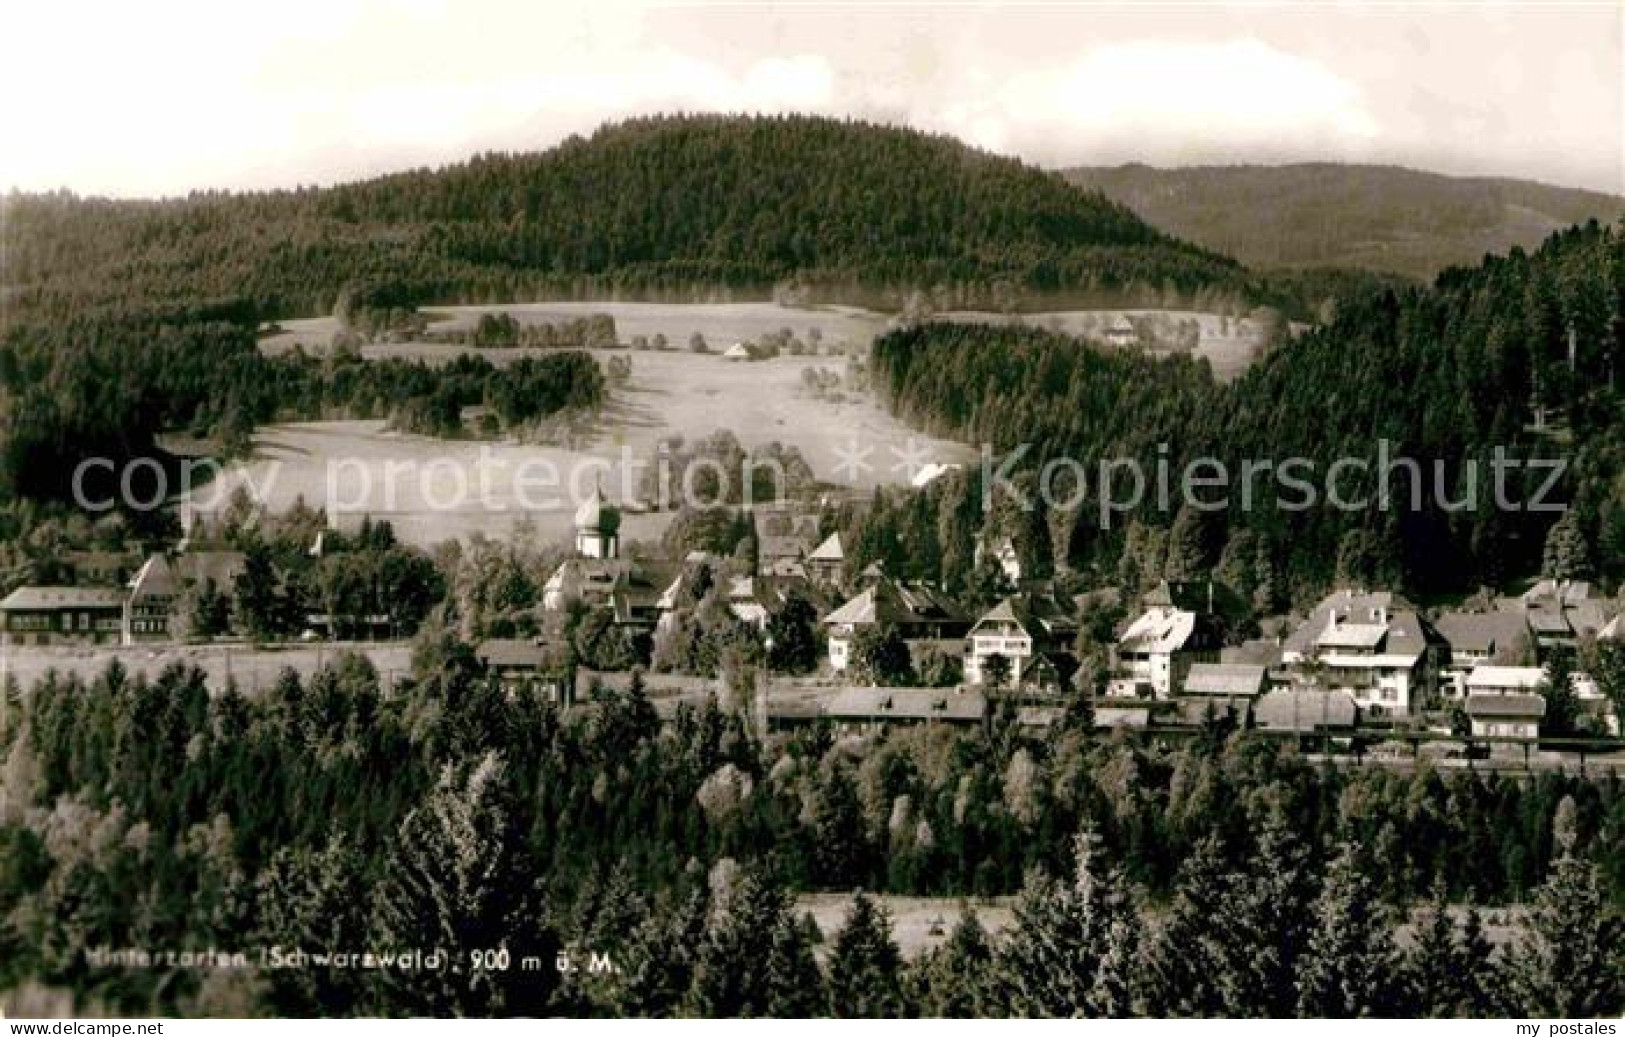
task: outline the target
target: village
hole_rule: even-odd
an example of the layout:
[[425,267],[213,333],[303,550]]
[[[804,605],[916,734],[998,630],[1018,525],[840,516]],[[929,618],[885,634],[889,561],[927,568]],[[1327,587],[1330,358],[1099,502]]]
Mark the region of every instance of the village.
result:
[[[893,578],[876,562],[852,573],[840,531],[823,532],[817,507],[780,501],[744,511],[755,550],[747,562],[694,550],[679,558],[660,558],[640,543],[621,551],[622,510],[596,489],[574,512],[574,543],[541,587],[529,636],[481,637],[470,646],[487,675],[511,692],[530,688],[566,709],[587,703],[597,687],[642,685],[663,713],[713,695],[743,714],[760,734],[825,723],[841,734],[871,734],[899,725],[936,724],[972,728],[1005,721],[1036,737],[1083,708],[1097,730],[1170,740],[1240,730],[1293,741],[1330,759],[1394,765],[1492,766],[1513,768],[1613,766],[1624,754],[1615,702],[1580,662],[1625,641],[1625,610],[1584,581],[1541,579],[1517,596],[1485,598],[1429,613],[1389,590],[1340,586],[1302,615],[1271,616],[1246,628],[1247,603],[1216,579],[1165,580],[1133,596],[1111,587],[1068,595],[1051,579],[1028,578],[1011,538],[979,541],[977,562],[999,575],[999,594],[969,603],[929,584]],[[215,538],[188,536],[166,551],[68,551],[71,584],[22,586],[0,601],[0,634],[12,665],[31,655],[38,668],[102,661],[133,650],[226,648],[240,661],[262,653],[273,666],[285,649],[237,636],[226,616],[249,562]],[[694,620],[680,606],[703,598],[721,604],[757,648],[709,677],[649,664],[646,646]],[[330,603],[298,614],[296,643],[402,656],[410,618]],[[606,665],[573,650],[566,629],[584,621],[636,648],[629,665]],[[773,635],[783,620],[816,656],[815,665],[793,674],[774,669]],[[324,529],[309,544],[311,557],[345,549],[355,538]]]

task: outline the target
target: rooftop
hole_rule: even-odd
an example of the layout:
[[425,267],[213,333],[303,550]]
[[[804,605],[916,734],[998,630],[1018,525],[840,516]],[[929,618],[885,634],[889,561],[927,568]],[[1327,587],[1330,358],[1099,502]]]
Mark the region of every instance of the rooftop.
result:
[[1295,689],[1276,689],[1259,698],[1254,711],[1255,719],[1259,727],[1270,730],[1309,731],[1321,728],[1350,728],[1355,726],[1358,713],[1357,706],[1352,697],[1345,692]]
[[1236,663],[1195,663],[1191,667],[1184,683],[1184,693],[1190,695],[1237,696],[1251,696],[1260,694],[1266,680],[1266,666]]
[[11,611],[86,608],[122,608],[125,600],[123,592],[115,588],[54,586],[26,586],[17,589],[0,601],[0,610]]
[[1546,711],[1546,700],[1539,695],[1517,694],[1470,694],[1467,699],[1465,708],[1470,717],[1510,717],[1543,718]]

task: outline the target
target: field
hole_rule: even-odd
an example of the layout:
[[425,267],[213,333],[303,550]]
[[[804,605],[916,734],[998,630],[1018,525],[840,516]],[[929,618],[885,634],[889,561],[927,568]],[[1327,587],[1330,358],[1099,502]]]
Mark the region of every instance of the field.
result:
[[[872,895],[891,914],[893,935],[905,959],[911,959],[943,942],[957,925],[965,906],[974,911],[982,925],[992,935],[998,935],[1011,924],[1010,898],[998,898],[990,902],[946,897],[913,897],[890,895]],[[810,893],[797,897],[794,907],[796,914],[809,913],[817,923],[825,939],[818,949],[821,956],[828,953],[836,935],[843,927],[853,898],[850,894]]]
[[[767,302],[699,304],[603,302],[553,302],[476,306],[424,307],[435,331],[470,330],[482,313],[511,313],[522,324],[557,323],[597,314],[613,315],[620,339],[627,343],[637,336],[665,335],[674,349],[685,349],[691,335],[698,330],[715,351],[786,327],[805,340],[813,327],[819,330],[826,345],[866,346],[888,324],[885,315],[852,307],[791,308]],[[296,341],[308,348],[326,345],[337,324],[331,316],[281,321],[282,332],[264,339],[263,346],[273,352],[291,347]],[[412,343],[370,346],[363,351],[368,357],[396,355],[418,356],[465,350],[444,345]],[[490,350],[492,362],[498,362],[496,354],[516,352],[507,350]]]
[[[872,399],[855,395],[821,396],[803,387],[802,372],[811,366],[841,371],[841,356],[785,356],[758,362],[727,362],[716,354],[731,344],[787,327],[803,340],[817,327],[827,347],[864,347],[886,327],[888,318],[870,311],[838,307],[794,309],[770,303],[678,304],[602,302],[554,303],[429,308],[436,330],[467,328],[484,312],[507,312],[526,324],[557,322],[603,312],[614,316],[621,340],[665,334],[672,350],[598,351],[600,363],[613,356],[631,359],[632,377],[618,389],[588,437],[569,447],[439,440],[389,432],[380,421],[338,421],[270,426],[256,436],[256,457],[199,493],[193,504],[204,514],[220,505],[236,485],[247,483],[271,510],[280,510],[298,499],[356,519],[363,513],[390,519],[403,539],[425,546],[471,535],[508,536],[522,516],[545,538],[567,538],[574,504],[600,476],[610,498],[631,501],[638,481],[629,466],[646,463],[661,440],[676,435],[694,441],[720,429],[732,431],[747,448],[775,441],[799,448],[820,478],[864,492],[878,484],[907,481],[901,453],[913,446],[908,463],[975,462],[976,452],[964,445],[917,435],[884,412]],[[1182,311],[1165,311],[1172,321],[1194,316],[1202,328],[1197,355],[1209,357],[1220,377],[1232,377],[1250,361],[1259,333],[1253,322]],[[1021,323],[1074,333],[1095,332],[1126,311],[1061,311],[1016,316],[976,312],[946,313],[942,319]],[[367,358],[404,357],[440,362],[473,350],[499,366],[533,351],[521,349],[474,350],[440,342],[371,343],[362,350]],[[325,347],[336,325],[332,317],[287,320],[261,344],[268,351]],[[670,515],[627,513],[621,534],[626,541],[658,539]],[[517,473],[527,465],[542,478],[524,498],[516,489]],[[698,330],[716,353],[689,353],[688,338]],[[862,471],[841,464],[854,450],[867,452]]]
[[[880,483],[904,481],[906,471],[896,453],[915,445],[914,463],[975,460],[975,453],[963,445],[915,434],[866,397],[821,398],[802,386],[802,371],[809,366],[841,367],[839,358],[784,357],[745,364],[684,352],[599,352],[598,358],[630,357],[633,367],[630,382],[615,391],[590,438],[577,449],[496,442],[449,441],[389,432],[380,421],[340,421],[269,426],[256,435],[256,457],[195,494],[192,504],[205,514],[223,505],[237,485],[245,484],[273,511],[284,509],[300,497],[313,506],[326,504],[332,513],[388,517],[402,538],[424,546],[477,533],[506,537],[522,515],[545,537],[568,537],[575,501],[590,491],[599,474],[607,497],[631,501],[637,482],[628,466],[648,463],[660,441],[675,434],[694,440],[720,429],[732,430],[747,448],[775,441],[799,448],[819,477],[865,492]],[[625,540],[657,538],[669,520],[667,514],[627,514],[621,534]],[[844,451],[869,450],[863,471],[841,468]],[[525,496],[516,485],[522,473],[538,478]],[[497,350],[490,353],[513,355],[519,350]]]
[[132,676],[140,672],[153,679],[174,662],[194,665],[205,671],[211,688],[222,688],[228,675],[236,681],[240,691],[250,695],[273,684],[284,669],[291,668],[306,678],[343,651],[357,650],[370,658],[387,688],[409,671],[410,650],[407,644],[336,644],[324,643],[261,649],[244,645],[195,645],[6,647],[0,654],[0,683],[11,677],[22,687],[30,687],[48,672],[75,673],[89,680],[99,674],[116,658]]

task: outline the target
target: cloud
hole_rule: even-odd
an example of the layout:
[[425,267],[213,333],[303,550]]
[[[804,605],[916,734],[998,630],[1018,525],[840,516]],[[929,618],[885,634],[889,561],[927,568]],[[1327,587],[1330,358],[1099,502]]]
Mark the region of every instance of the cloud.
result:
[[1318,141],[1360,144],[1375,138],[1381,127],[1366,107],[1358,87],[1316,62],[1277,50],[1257,40],[1248,38],[1212,43],[1131,41],[1094,48],[1070,63],[1018,73],[982,97],[966,96],[945,107],[940,120],[946,128],[994,150],[1015,150],[1056,163],[1098,161],[1098,149],[1130,150],[1129,158],[1149,159],[1218,146],[1232,152],[1238,148]]

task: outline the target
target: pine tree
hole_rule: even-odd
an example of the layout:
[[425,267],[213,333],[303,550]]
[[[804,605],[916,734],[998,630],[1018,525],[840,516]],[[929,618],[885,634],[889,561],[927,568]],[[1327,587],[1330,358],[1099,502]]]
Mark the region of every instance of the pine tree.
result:
[[1538,890],[1522,925],[1522,937],[1512,946],[1506,972],[1515,1014],[1555,1018],[1618,1017],[1625,1008],[1625,927],[1605,895],[1599,867],[1567,850],[1553,863],[1546,883]]
[[863,892],[855,896],[842,929],[835,940],[829,963],[830,1015],[842,1018],[897,1018],[905,1013],[901,979],[902,961],[891,932],[890,915]]
[[1590,578],[1592,571],[1589,546],[1579,521],[1578,511],[1570,507],[1548,530],[1543,554],[1542,575],[1550,579],[1567,580],[1581,580]]
[[713,895],[712,912],[694,969],[693,982],[685,1003],[686,1011],[704,1018],[807,1016],[823,1011],[825,995],[821,977],[804,932],[786,908],[786,894],[768,878],[753,871],[726,881]]
[[869,867],[869,846],[862,809],[856,788],[847,766],[834,762],[825,772],[814,805],[812,816],[814,844],[811,863],[814,882],[827,888],[850,888],[862,883]]
[[1088,825],[1075,841],[1075,873],[1069,885],[1032,872],[1015,904],[1012,930],[996,961],[997,976],[1008,1010],[1016,1016],[1058,1018],[1104,1014],[1125,1008],[1136,981],[1127,933],[1139,924],[1122,871],[1105,865],[1093,827]]
[[621,981],[621,993],[617,1006],[624,1017],[647,1018],[668,1016],[680,1005],[689,988],[705,932],[708,904],[704,889],[696,888],[667,913],[655,912],[646,917],[633,934],[618,962]]
[[1199,841],[1180,869],[1172,901],[1147,951],[1144,974],[1148,1013],[1155,1016],[1210,1017],[1224,1014],[1226,979],[1233,976],[1248,948],[1228,942],[1225,937],[1234,935],[1214,922],[1223,916],[1235,887],[1219,837],[1210,835]]
[[[366,887],[359,857],[344,835],[336,835],[317,853],[286,848],[278,851],[258,880],[259,936],[263,946],[302,950],[313,954],[351,950],[366,943]],[[360,970],[315,967],[269,969],[269,994],[277,1010],[291,1016],[343,1016],[353,1013],[362,994]]]
[[1212,528],[1214,524],[1209,515],[1186,503],[1179,510],[1169,532],[1165,576],[1171,580],[1195,580],[1209,575],[1212,564]]
[[907,973],[905,985],[910,999],[920,1016],[927,1018],[981,1018],[995,1014],[996,1006],[991,1003],[989,984],[994,952],[986,931],[974,913],[966,911],[942,945],[921,955]]
[[1407,1007],[1409,1013],[1430,1018],[1472,1018],[1486,1013],[1484,1002],[1486,973],[1494,968],[1476,912],[1468,916],[1468,925],[1458,927],[1451,916],[1443,885],[1435,885],[1431,901],[1415,921],[1413,942],[1404,955]]
[[559,945],[541,910],[533,886],[536,870],[526,858],[514,816],[512,790],[501,758],[489,753],[463,774],[448,764],[424,802],[403,820],[395,856],[378,891],[374,921],[382,941],[394,947],[444,951],[449,957],[440,970],[382,970],[387,1000],[380,1008],[441,1017],[528,1014],[544,1012],[552,991],[543,973],[477,967],[473,955],[505,950],[511,963],[532,955],[551,962]]
[[1225,1016],[1283,1018],[1293,1015],[1297,1006],[1296,976],[1298,961],[1308,940],[1310,914],[1316,890],[1306,846],[1283,816],[1272,814],[1263,821],[1250,869],[1233,881],[1231,893],[1213,917],[1214,935],[1228,952],[1234,953],[1233,966],[1219,975]]
[[1313,909],[1313,927],[1297,968],[1298,1014],[1310,1018],[1362,1018],[1392,1013],[1396,1008],[1396,980],[1400,967],[1393,943],[1391,920],[1378,901],[1375,883],[1369,878],[1353,845],[1348,845],[1332,863]]

